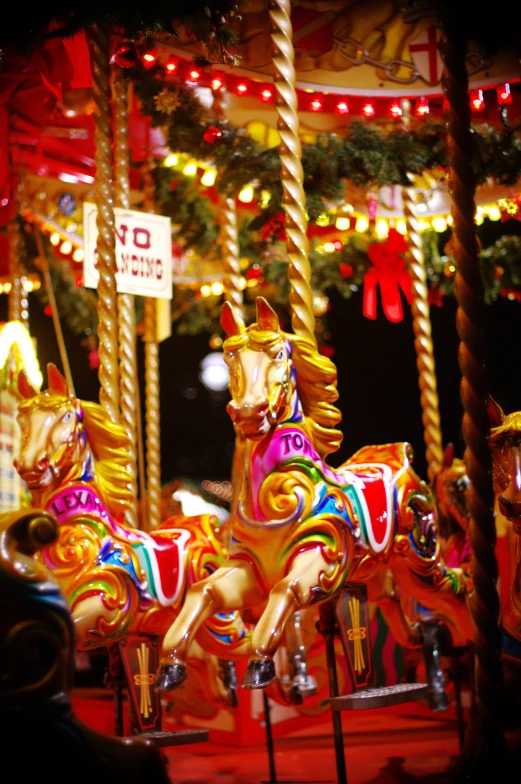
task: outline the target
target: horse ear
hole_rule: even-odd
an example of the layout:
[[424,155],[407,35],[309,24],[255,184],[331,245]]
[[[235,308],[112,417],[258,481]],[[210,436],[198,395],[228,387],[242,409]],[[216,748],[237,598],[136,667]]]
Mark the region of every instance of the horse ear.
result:
[[489,395],[487,405],[487,410],[490,426],[492,428],[497,427],[503,423],[505,415],[500,405]]
[[244,333],[246,328],[243,320],[239,313],[235,310],[231,304],[228,301],[224,303],[221,312],[220,323],[228,337],[230,337]]
[[23,398],[28,399],[35,397],[39,394],[39,390],[32,385],[26,372],[22,369],[19,374],[17,384],[18,390],[20,394]]
[[444,468],[448,468],[452,465],[454,458],[454,445],[450,442],[446,447],[443,455],[442,466]]
[[66,380],[55,365],[52,363],[48,363],[47,367],[48,385],[50,390],[59,394],[69,397],[70,395],[70,391]]
[[256,303],[257,309],[257,323],[260,329],[268,331],[277,332],[280,330],[279,318],[276,313],[271,307],[265,298],[261,297],[257,297]]

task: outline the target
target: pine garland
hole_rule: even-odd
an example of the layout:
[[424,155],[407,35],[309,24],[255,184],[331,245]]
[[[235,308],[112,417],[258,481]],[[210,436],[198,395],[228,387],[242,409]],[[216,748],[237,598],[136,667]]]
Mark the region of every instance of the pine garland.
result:
[[[165,83],[162,64],[147,71],[140,63],[132,72],[135,92],[140,101],[143,113],[151,117],[152,125],[163,129],[168,146],[173,151],[206,162],[217,169],[216,189],[225,194],[236,195],[244,185],[252,183],[258,199],[262,191],[268,191],[271,196],[269,203],[252,225],[255,230],[281,210],[280,160],[277,148],[266,149],[250,138],[243,129],[237,128],[217,114],[202,107],[191,89],[180,84]],[[367,122],[352,122],[342,138],[333,133],[319,135],[315,142],[303,145],[302,158],[308,214],[312,223],[334,203],[342,202],[347,182],[359,186],[376,187],[408,184],[408,174],[421,174],[430,170],[447,170],[446,131],[443,123],[428,122],[411,129],[396,128],[387,133]],[[503,185],[514,185],[521,176],[521,139],[519,130],[497,129],[487,124],[473,128],[475,151],[473,164],[478,185],[491,179]],[[157,108],[157,95],[174,95],[178,107],[167,112]],[[204,135],[210,127],[218,129],[222,136],[209,142]]]

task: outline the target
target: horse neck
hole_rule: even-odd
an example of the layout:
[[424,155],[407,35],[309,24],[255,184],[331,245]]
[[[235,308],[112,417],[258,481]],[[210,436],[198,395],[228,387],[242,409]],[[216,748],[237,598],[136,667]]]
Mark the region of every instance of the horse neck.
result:
[[307,430],[305,418],[296,388],[294,388],[290,402],[285,406],[277,422],[261,441],[253,441],[248,439],[240,440],[242,471],[240,490],[234,496],[236,501],[240,497],[247,505],[250,510],[255,509],[260,487],[267,476],[278,469],[280,465],[274,455],[274,450],[270,449],[274,440],[281,429],[288,426],[295,430],[299,430],[309,439],[309,434]]
[[[50,488],[40,494],[39,502],[44,504],[65,486],[77,482],[92,484],[96,482],[96,471],[95,460],[91,449],[87,440],[84,446],[79,442],[75,448],[71,460],[68,465],[61,470]],[[33,506],[36,499],[33,492]]]

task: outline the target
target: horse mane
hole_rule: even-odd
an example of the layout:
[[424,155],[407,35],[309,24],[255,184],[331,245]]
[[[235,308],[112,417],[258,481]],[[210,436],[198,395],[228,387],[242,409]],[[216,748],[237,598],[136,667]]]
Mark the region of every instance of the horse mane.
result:
[[112,422],[107,412],[100,404],[81,400],[81,404],[84,412],[84,423],[88,438],[89,445],[96,464],[96,480],[105,504],[111,515],[115,516],[128,507],[133,498],[131,488],[132,477],[128,467],[128,457],[129,439],[122,425]]
[[314,344],[306,338],[293,334],[284,333],[292,347],[292,358],[297,371],[297,389],[304,413],[307,419],[306,423],[311,433],[313,442],[320,456],[324,458],[338,449],[342,441],[343,433],[334,427],[341,421],[341,411],[333,404],[338,400],[337,377],[337,368],[330,359],[319,353]]
[[260,329],[257,324],[253,324],[243,333],[228,337],[223,348],[239,347],[249,342],[257,346],[260,350],[282,338],[290,342],[292,349],[292,359],[297,372],[297,389],[306,419],[306,426],[319,455],[324,458],[339,448],[344,435],[334,427],[341,421],[341,412],[334,404],[339,397],[337,387],[337,368],[330,359],[319,353],[313,342],[304,337],[282,332]]

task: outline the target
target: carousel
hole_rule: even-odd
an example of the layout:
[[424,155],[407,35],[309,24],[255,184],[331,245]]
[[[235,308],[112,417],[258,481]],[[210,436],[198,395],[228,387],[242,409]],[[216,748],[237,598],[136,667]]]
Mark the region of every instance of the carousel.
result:
[[29,781],[45,773],[55,780],[210,782],[300,782],[483,781],[520,759],[521,639],[521,403],[512,352],[521,322],[521,44],[505,24],[472,20],[449,3],[381,1],[332,3],[280,0],[195,4],[180,0],[139,10],[91,6],[83,11],[40,12],[30,30],[19,14],[0,36],[0,570],[2,593],[0,718],[3,738]]

